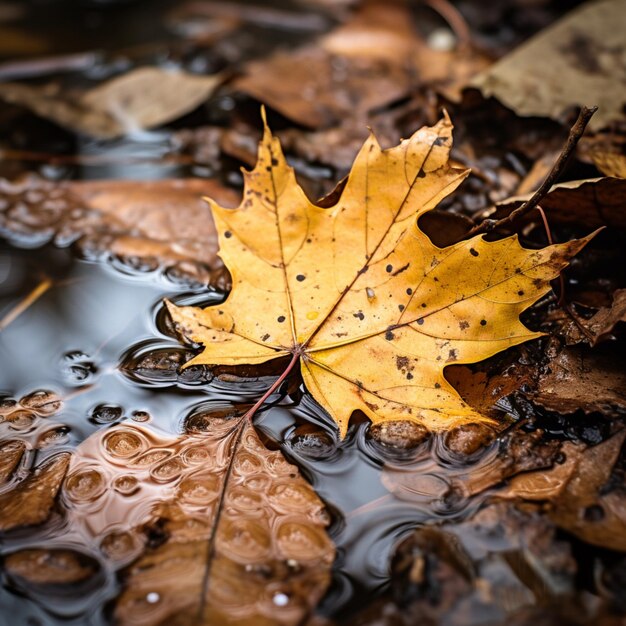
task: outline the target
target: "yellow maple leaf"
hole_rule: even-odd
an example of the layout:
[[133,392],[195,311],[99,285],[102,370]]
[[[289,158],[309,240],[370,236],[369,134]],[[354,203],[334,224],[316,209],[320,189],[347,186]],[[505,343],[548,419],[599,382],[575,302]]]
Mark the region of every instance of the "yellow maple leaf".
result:
[[359,152],[341,195],[332,207],[324,208],[309,202],[266,123],[255,169],[245,173],[244,197],[239,207],[231,210],[210,202],[219,235],[220,255],[232,276],[232,290],[225,303],[206,308],[167,306],[182,335],[204,345],[204,351],[187,364],[255,364],[292,354],[291,367],[299,360],[306,388],[338,424],[343,437],[352,413],[360,409],[374,422],[409,419],[436,430],[471,421],[490,421],[465,403],[443,375],[446,364],[478,362],[506,348],[542,335],[525,328],[518,315],[551,289],[549,283],[589,238],[535,250],[523,249],[515,236],[489,243],[480,236],[440,249],[418,228],[417,219],[454,190],[470,172],[449,167],[448,161],[452,140],[452,125],[447,115],[433,127],[424,127],[392,149],[382,150],[372,134]]

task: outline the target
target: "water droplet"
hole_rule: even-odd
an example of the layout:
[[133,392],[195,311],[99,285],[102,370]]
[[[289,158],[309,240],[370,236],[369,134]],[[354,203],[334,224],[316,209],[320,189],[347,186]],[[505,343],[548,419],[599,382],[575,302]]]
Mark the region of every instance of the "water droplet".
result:
[[236,425],[235,419],[239,417],[244,412],[244,409],[231,406],[209,406],[202,404],[189,414],[185,419],[185,430],[189,433],[200,433],[204,434],[209,433],[212,435],[222,437]]
[[0,416],[6,415],[14,411],[17,407],[17,401],[12,398],[3,398],[0,402]]
[[210,459],[210,455],[209,450],[205,447],[201,445],[193,446],[187,448],[182,451],[181,456],[187,465],[193,465],[202,463],[206,463]]
[[124,458],[128,458],[137,454],[145,448],[145,443],[139,435],[131,431],[125,430],[117,430],[106,435],[103,441],[104,448],[111,456]]
[[271,505],[276,509],[282,512],[288,512],[305,511],[316,507],[318,501],[313,491],[304,483],[299,483],[289,480],[272,484],[269,490],[268,495]]
[[137,410],[131,414],[131,419],[134,421],[142,423],[145,422],[149,421],[151,417],[149,413],[145,411]]
[[141,550],[142,545],[137,536],[128,532],[113,531],[106,535],[100,544],[100,548],[105,555],[109,558],[116,561],[125,561],[134,557]]
[[37,447],[41,449],[50,446],[60,443],[66,438],[70,431],[70,428],[66,426],[62,426],[60,427],[51,429],[42,434],[37,443]]
[[179,457],[173,457],[169,459],[153,468],[150,473],[153,479],[159,482],[169,482],[179,477],[184,469],[184,465],[182,461]]
[[115,490],[122,494],[122,495],[129,496],[137,492],[139,488],[138,480],[133,476],[124,475],[116,478],[113,484]]
[[123,416],[123,408],[117,405],[109,404],[100,404],[93,409],[91,417],[89,419],[92,423],[99,424],[109,424],[121,420]]
[[217,498],[221,484],[221,480],[219,476],[210,474],[203,476],[194,476],[184,479],[181,483],[179,489],[179,493],[181,500],[190,504],[199,505],[205,505]]
[[262,510],[263,503],[261,495],[244,487],[235,487],[229,491],[227,501],[228,504],[235,509],[242,511],[257,511]]
[[336,445],[334,440],[329,434],[313,425],[306,424],[298,427],[291,433],[288,439],[288,443],[295,454],[311,459],[320,459],[330,457],[336,450]]
[[250,475],[259,472],[262,468],[262,461],[255,455],[244,451],[240,451],[235,458],[233,462],[233,472],[238,475]]
[[95,500],[105,491],[105,482],[101,473],[95,469],[86,469],[81,471],[76,472],[68,477],[66,484],[65,492],[69,498],[77,502],[90,502]]
[[46,390],[38,390],[21,398],[20,403],[23,407],[33,410],[36,413],[41,416],[48,416],[54,414],[61,408],[62,402],[56,393]]
[[272,599],[273,603],[277,606],[282,607],[286,606],[289,602],[289,598],[286,594],[279,592],[274,594]]
[[26,431],[32,428],[36,419],[36,415],[30,411],[22,410],[18,410],[9,414],[6,419],[10,424],[11,429],[19,431]]
[[246,562],[253,560],[259,560],[267,556],[271,548],[272,542],[268,531],[262,523],[247,519],[227,519],[223,524],[217,539],[221,550],[231,558],[242,559]]
[[276,534],[278,547],[285,559],[293,559],[297,561],[307,560],[319,557],[322,552],[327,552],[332,556],[332,549],[330,541],[322,529],[312,526],[303,524],[298,522],[289,521],[282,524],[279,528]]
[[97,368],[89,359],[88,355],[81,351],[77,350],[64,353],[61,366],[64,378],[67,384],[78,386],[83,385],[90,381],[97,372]]

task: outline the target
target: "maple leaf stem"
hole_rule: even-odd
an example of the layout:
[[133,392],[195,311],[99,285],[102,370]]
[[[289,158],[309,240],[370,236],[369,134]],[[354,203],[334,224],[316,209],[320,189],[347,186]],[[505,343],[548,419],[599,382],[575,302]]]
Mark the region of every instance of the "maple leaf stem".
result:
[[483,233],[490,232],[503,226],[507,226],[533,209],[539,204],[559,177],[583,134],[591,118],[597,110],[597,106],[589,108],[584,105],[580,111],[577,120],[571,128],[566,143],[553,167],[541,185],[529,200],[525,202],[507,216],[498,220],[486,219],[472,228],[465,237],[466,239]]
[[300,356],[300,352],[296,351],[287,367],[283,372],[274,382],[257,402],[248,410],[244,416],[244,419],[253,417],[257,411],[267,399],[282,383],[293,369],[299,360]]

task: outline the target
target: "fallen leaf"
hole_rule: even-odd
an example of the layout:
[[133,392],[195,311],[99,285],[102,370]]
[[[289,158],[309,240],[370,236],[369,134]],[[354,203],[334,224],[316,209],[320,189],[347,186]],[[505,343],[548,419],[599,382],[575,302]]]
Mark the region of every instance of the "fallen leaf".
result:
[[603,307],[584,324],[593,337],[591,345],[593,346],[600,342],[611,338],[615,327],[621,322],[626,322],[626,289],[617,289],[613,295],[613,301],[610,307]]
[[582,456],[575,471],[560,495],[552,501],[550,516],[557,525],[591,544],[619,551],[626,551],[626,494],[622,478],[612,488],[608,483],[626,437],[626,431],[622,430],[606,441],[585,451]]
[[0,494],[0,531],[6,531],[24,526],[41,524],[49,517],[56,497],[69,464],[70,458],[69,453],[61,453],[46,461],[29,476],[9,490]]
[[420,37],[414,23],[414,18],[406,2],[370,0],[359,7],[349,21],[313,43],[294,50],[278,52],[266,59],[250,63],[242,77],[233,82],[233,88],[247,94],[268,105],[289,119],[310,128],[341,126],[348,120],[347,137],[355,132],[354,119],[364,128],[368,114],[408,95],[419,87],[431,86],[455,99],[471,77],[492,62],[487,56],[469,46],[461,50],[443,51],[429,47]]
[[564,414],[573,413],[580,410],[586,413],[598,412],[611,416],[618,416],[626,412],[626,375],[623,370],[621,359],[575,348],[565,348],[550,362],[548,372],[539,378],[537,391],[531,395],[533,403],[553,411]]
[[[622,230],[626,229],[626,215],[623,198],[626,191],[626,180],[607,177],[603,178],[566,182],[555,185],[541,201],[541,206],[546,212],[551,223],[570,224],[577,227],[596,228],[604,226],[612,227]],[[510,198],[498,203],[495,210],[483,216],[498,219],[509,214],[533,194],[527,194]],[[522,224],[535,216],[527,215],[519,224]]]
[[523,351],[520,355],[510,351],[503,354],[473,366],[455,365],[449,366],[446,370],[446,378],[459,393],[464,400],[482,414],[495,418],[502,412],[498,407],[498,401],[524,387],[534,387],[537,370],[535,363]]
[[21,467],[25,461],[32,464],[33,458],[27,452],[33,453],[59,441],[56,431],[57,425],[48,424],[46,418],[56,413],[62,406],[61,400],[54,392],[38,390],[24,396],[20,399],[4,398],[0,406],[0,489],[0,532],[42,523],[49,517],[71,457],[67,452],[53,453],[37,464],[38,458],[32,468]]
[[550,501],[562,494],[567,484],[577,470],[582,456],[586,448],[583,444],[577,444],[567,441],[562,446],[559,455],[563,460],[549,469],[543,469],[536,471],[530,471],[516,475],[509,480],[506,486],[495,494],[497,498],[518,498],[531,501]]
[[178,623],[229,624],[300,624],[318,602],[329,583],[334,548],[325,531],[330,520],[324,506],[298,472],[280,453],[266,450],[246,417],[208,413],[197,413],[187,425],[187,434],[177,438],[134,426],[118,426],[95,433],[79,447],[70,465],[62,496],[72,528],[82,534],[89,546],[98,541],[102,552],[117,568],[128,565],[122,573],[123,589],[115,604],[116,624],[161,624],[173,619]]
[[563,328],[561,332],[566,336],[568,345],[585,342],[592,346],[605,341],[615,339],[614,331],[619,322],[626,322],[626,289],[617,289],[613,295],[613,300],[610,306],[602,307],[589,319],[582,318],[573,311],[569,312],[570,321]]
[[206,100],[223,79],[219,75],[211,76],[194,75],[179,71],[169,71],[156,67],[142,67],[134,70],[76,96],[64,95],[54,86],[40,87],[17,83],[0,84],[0,98],[9,103],[26,107],[38,115],[76,132],[103,139],[111,139],[125,134],[158,126],[183,116],[196,108]]
[[591,152],[591,158],[598,169],[605,175],[609,177],[619,178],[623,179],[626,178],[626,155],[609,152],[602,152],[598,150]]
[[[527,626],[532,623],[553,624],[583,624],[571,618],[575,615],[596,615],[598,606],[583,608],[577,606],[575,596],[576,564],[568,544],[557,535],[557,527],[533,508],[519,509],[509,503],[496,503],[481,509],[467,520],[456,524],[444,524],[440,527],[418,527],[398,545],[391,564],[391,583],[384,595],[348,622],[350,626],[412,626],[416,624],[453,624],[457,626],[469,626],[479,624],[511,624]],[[533,617],[527,621],[523,618],[529,614]]]
[[[511,477],[534,470],[551,468],[560,454],[560,443],[554,440],[546,440],[542,431],[528,433],[520,429],[516,429],[495,441],[494,434],[478,433],[478,440],[470,438],[477,433],[473,423],[450,430],[444,441],[445,450],[455,458],[461,457],[466,461],[474,456],[474,463],[469,467],[465,465],[443,465],[435,458],[419,459],[415,462],[387,462],[384,467],[381,480],[387,490],[401,500],[423,506],[432,506],[447,499],[462,496],[468,499],[479,494],[488,495],[492,493],[497,496],[500,492],[491,490]],[[463,441],[461,435],[468,431],[468,437]]]
[[234,205],[238,195],[213,180],[193,179],[149,181],[126,181],[50,182],[35,178],[27,178],[16,182],[0,181],[0,233],[14,241],[26,242],[30,245],[44,243],[52,239],[61,246],[77,240],[79,249],[90,256],[107,253],[124,257],[139,258],[179,270],[206,282],[209,278],[207,270],[219,268],[221,264],[217,258],[217,238],[210,211],[202,198],[207,195],[218,198],[227,205]]
[[13,473],[20,461],[22,457],[26,447],[24,442],[17,440],[2,441],[4,442],[0,446],[0,485],[6,483],[9,478]]
[[590,130],[601,129],[612,121],[623,119],[623,106],[626,102],[626,50],[623,34],[626,29],[626,13],[621,0],[605,0],[598,2],[589,2],[571,12],[554,25],[545,29],[471,81],[471,85],[480,89],[485,97],[493,96],[520,115],[558,118],[573,107],[585,105],[596,105],[600,108],[589,124]]
[[365,142],[336,204],[325,209],[311,204],[297,184],[292,169],[287,166],[279,144],[266,126],[255,170],[246,173],[243,203],[235,211],[211,204],[220,239],[220,255],[233,278],[233,288],[225,304],[204,309],[167,305],[182,335],[204,345],[204,351],[187,364],[233,365],[262,362],[292,354],[291,368],[299,360],[306,387],[337,423],[344,436],[352,413],[359,408],[373,421],[408,419],[435,429],[488,420],[464,403],[442,373],[447,364],[474,362],[538,336],[520,323],[518,315],[549,290],[549,283],[588,239],[532,251],[521,248],[515,236],[491,244],[479,236],[443,249],[436,247],[418,227],[416,219],[459,185],[468,173],[448,166],[453,127],[447,116],[434,127],[424,127],[395,148],[382,151],[373,135]]
[[68,550],[26,549],[11,554],[6,557],[4,564],[7,573],[10,578],[25,586],[32,585],[75,585],[91,577],[98,569],[97,561]]

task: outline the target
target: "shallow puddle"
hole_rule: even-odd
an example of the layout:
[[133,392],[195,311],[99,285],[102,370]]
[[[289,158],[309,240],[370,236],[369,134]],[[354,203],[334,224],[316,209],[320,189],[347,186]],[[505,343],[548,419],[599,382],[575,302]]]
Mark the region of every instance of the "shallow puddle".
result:
[[[203,430],[203,420],[229,412],[241,414],[272,382],[271,376],[249,379],[192,368],[176,373],[189,352],[163,331],[162,297],[166,296],[179,302],[208,304],[224,297],[219,293],[172,282],[158,272],[141,273],[127,267],[76,260],[70,251],[47,247],[33,252],[4,246],[0,252],[1,285],[0,314],[6,325],[0,336],[0,389],[7,404],[43,388],[63,398],[62,408],[54,414],[0,423],[0,441],[23,440],[27,450],[16,473],[21,475],[62,451],[73,451],[93,433],[124,423],[164,441]],[[345,440],[339,441],[334,424],[301,388],[270,398],[269,406],[258,412],[254,422],[262,440],[297,465],[327,505],[332,517],[330,535],[337,548],[333,581],[320,609],[329,616],[350,614],[389,583],[391,556],[400,539],[417,524],[460,520],[475,509],[485,496],[466,497],[464,483],[467,466],[454,458],[440,437],[433,437],[408,450],[395,450],[371,438],[367,421],[355,420]],[[93,571],[82,584],[54,585],[55,592],[14,585],[6,575],[0,595],[0,614],[17,616],[22,624],[110,624],[109,602],[121,591],[116,573],[129,559],[111,559],[100,543],[116,515],[110,511],[88,532],[78,532],[75,520],[85,515],[84,503],[98,496],[98,482],[84,476],[77,482],[70,471],[54,514],[44,524],[13,530],[0,538],[2,555],[25,549],[74,550]],[[493,444],[469,461],[489,467],[497,456]],[[134,483],[117,485],[116,490],[130,494],[142,486]],[[151,488],[151,500],[159,499],[158,480]]]

